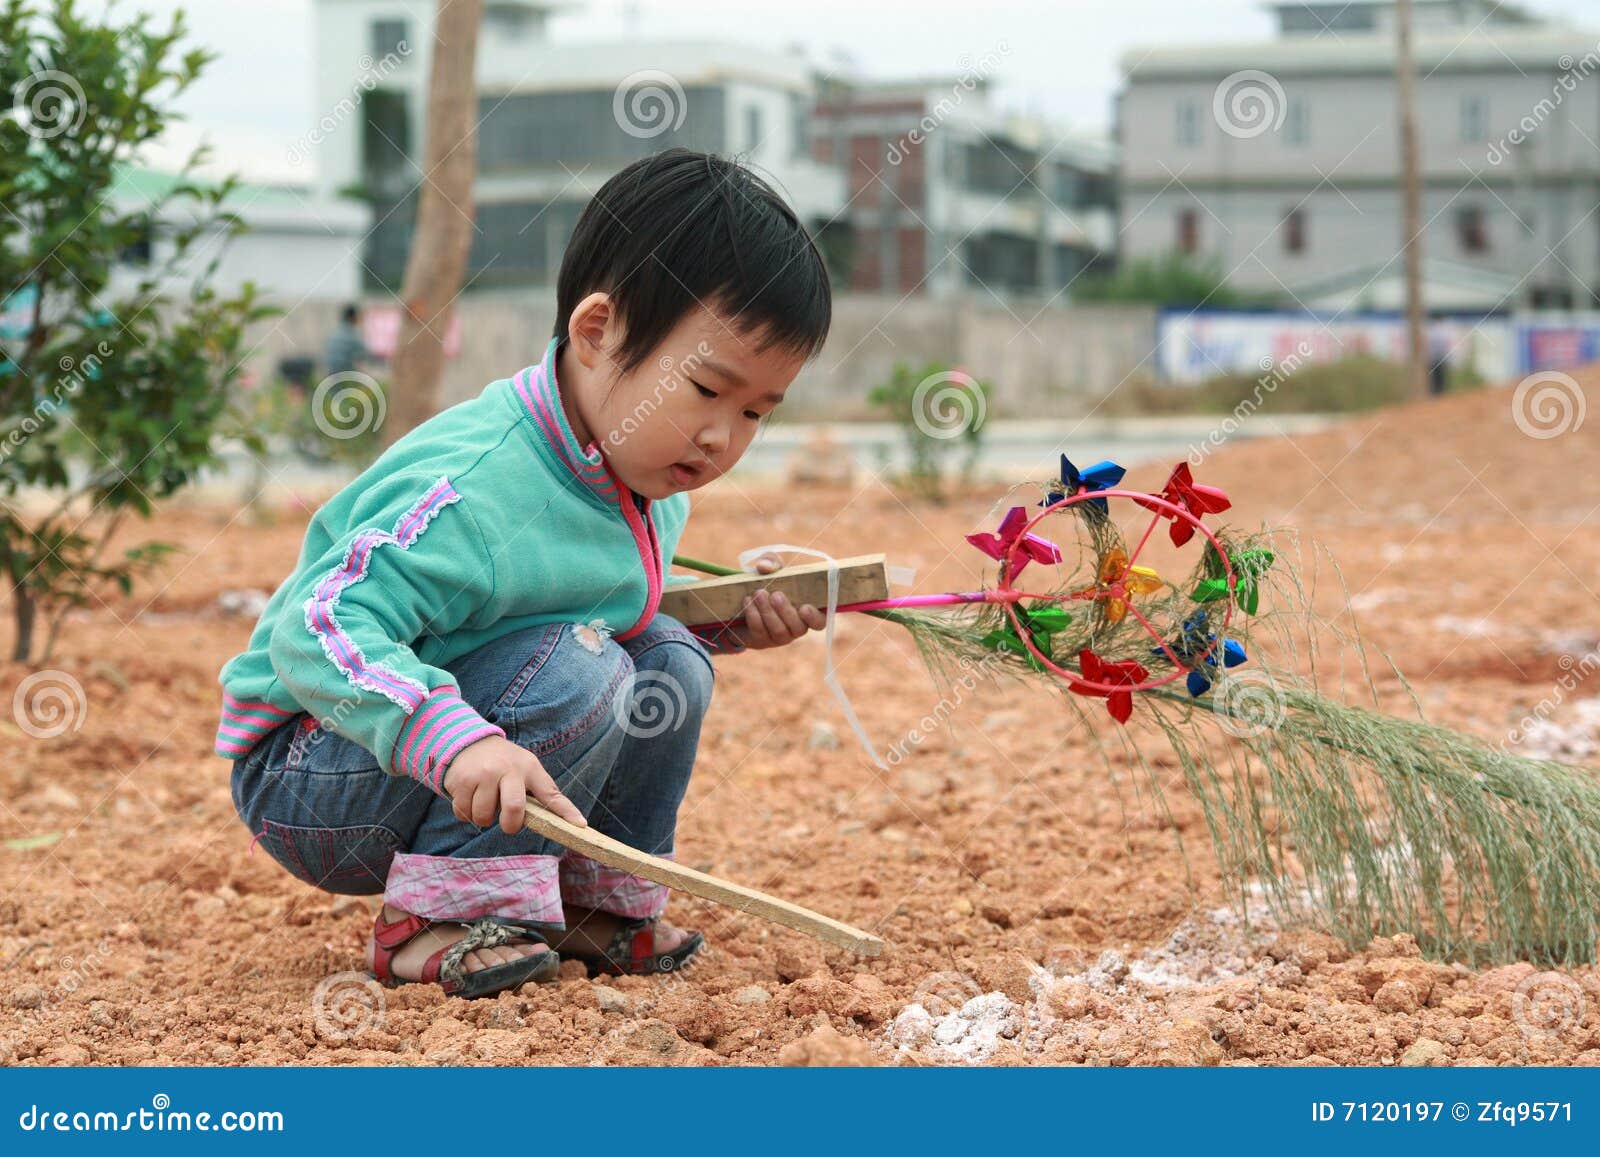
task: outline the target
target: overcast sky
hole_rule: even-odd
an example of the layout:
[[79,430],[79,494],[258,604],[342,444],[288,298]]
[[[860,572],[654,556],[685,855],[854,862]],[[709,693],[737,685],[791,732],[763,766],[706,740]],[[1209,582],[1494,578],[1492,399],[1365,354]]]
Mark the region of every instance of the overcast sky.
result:
[[[819,61],[845,61],[872,78],[960,72],[960,60],[979,59],[1005,42],[1007,50],[994,79],[996,99],[1007,108],[1048,115],[1081,130],[1102,131],[1108,126],[1119,58],[1126,49],[1144,45],[1269,39],[1273,32],[1272,14],[1257,0],[826,0],[570,0],[570,11],[553,19],[551,35],[557,41],[601,41],[627,35],[656,38],[712,37],[777,50],[798,44]],[[222,55],[182,103],[191,122],[233,142],[230,151],[279,153],[312,125],[311,65],[313,0],[121,0],[119,7],[165,13],[180,7],[187,11],[194,38]],[[1524,7],[1567,23],[1600,27],[1600,10],[1593,0],[1524,0]],[[405,0],[420,25],[431,20],[432,0]]]

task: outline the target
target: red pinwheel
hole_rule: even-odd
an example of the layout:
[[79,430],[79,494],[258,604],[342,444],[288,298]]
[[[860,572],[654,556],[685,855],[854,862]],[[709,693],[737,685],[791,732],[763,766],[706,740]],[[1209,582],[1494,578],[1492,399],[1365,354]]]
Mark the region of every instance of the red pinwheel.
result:
[[1070,684],[1070,691],[1089,697],[1103,697],[1107,699],[1109,714],[1120,723],[1125,723],[1131,715],[1133,703],[1132,688],[1142,683],[1148,676],[1148,671],[1134,660],[1114,661],[1104,660],[1088,648],[1080,650],[1080,672],[1083,678],[1093,683],[1109,685],[1117,690],[1096,690],[1075,681]]
[[1020,538],[1021,546],[1011,578],[1020,573],[1030,560],[1045,563],[1059,563],[1062,559],[1061,551],[1051,542],[1035,534],[1022,534],[1029,520],[1026,508],[1018,506],[1009,509],[996,534],[978,533],[966,536],[967,541],[996,560],[1004,560]]
[[[1158,496],[1168,502],[1185,510],[1197,520],[1207,513],[1218,513],[1230,509],[1231,503],[1224,491],[1216,487],[1195,483],[1188,462],[1180,462],[1173,470],[1165,486]],[[1136,499],[1140,504],[1171,520],[1170,535],[1172,543],[1181,547],[1192,538],[1195,530],[1194,524],[1170,511],[1164,511],[1150,503]]]

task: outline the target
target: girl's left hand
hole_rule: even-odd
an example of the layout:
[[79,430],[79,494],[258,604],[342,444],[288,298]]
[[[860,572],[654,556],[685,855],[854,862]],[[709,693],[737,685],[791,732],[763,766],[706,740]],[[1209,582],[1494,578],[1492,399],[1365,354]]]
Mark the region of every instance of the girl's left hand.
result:
[[[797,607],[781,593],[758,592],[746,599],[744,624],[729,629],[729,633],[746,648],[763,649],[789,644],[811,630],[822,630],[825,625],[825,616],[821,610],[809,604]],[[778,556],[769,553],[758,557],[755,565],[757,574],[769,574],[785,565]]]

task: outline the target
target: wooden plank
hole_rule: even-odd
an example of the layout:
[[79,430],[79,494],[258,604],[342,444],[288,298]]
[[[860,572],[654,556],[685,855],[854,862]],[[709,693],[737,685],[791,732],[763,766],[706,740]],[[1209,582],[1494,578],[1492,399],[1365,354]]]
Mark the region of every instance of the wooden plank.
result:
[[[796,606],[810,604],[822,610],[827,604],[828,562],[814,562],[787,567],[766,575],[744,574],[712,578],[664,589],[658,609],[691,627],[742,619],[744,599],[762,589],[784,593]],[[885,555],[872,554],[836,560],[839,570],[838,605],[888,598],[889,594]]]
[[526,808],[526,825],[538,833],[600,863],[779,924],[863,956],[881,955],[885,942],[870,933],[779,898],[710,875],[671,861],[639,851],[594,829],[575,825],[551,812],[529,798]]

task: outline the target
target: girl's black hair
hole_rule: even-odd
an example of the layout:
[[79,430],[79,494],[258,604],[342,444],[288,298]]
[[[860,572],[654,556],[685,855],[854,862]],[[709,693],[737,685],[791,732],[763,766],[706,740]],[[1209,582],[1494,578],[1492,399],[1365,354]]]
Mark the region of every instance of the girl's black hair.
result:
[[831,318],[831,289],[822,256],[801,222],[768,183],[731,158],[674,147],[633,162],[604,183],[581,214],[564,255],[558,278],[555,337],[565,344],[572,310],[587,294],[602,290],[613,298],[624,326],[624,342],[614,355],[619,373],[635,369],[697,303],[719,309],[741,333],[757,335],[761,348],[776,347],[814,357],[826,340]]

